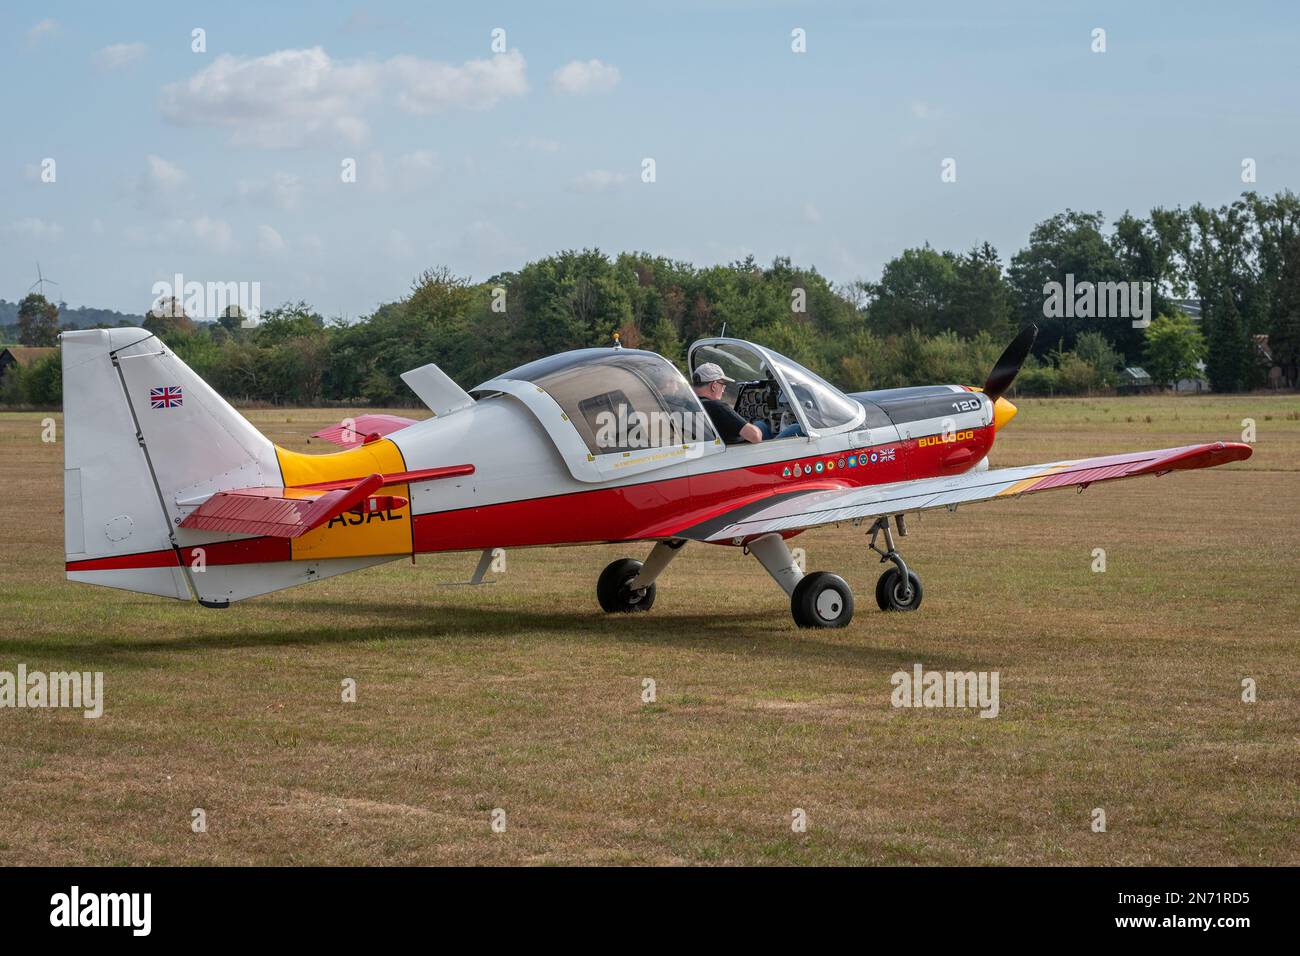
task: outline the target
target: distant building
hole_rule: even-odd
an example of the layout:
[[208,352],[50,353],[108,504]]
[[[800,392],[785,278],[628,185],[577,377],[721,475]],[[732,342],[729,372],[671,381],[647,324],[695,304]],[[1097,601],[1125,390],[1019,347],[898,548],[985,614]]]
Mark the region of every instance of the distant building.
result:
[[1119,380],[1117,384],[1117,392],[1121,394],[1132,394],[1151,390],[1153,386],[1152,378],[1143,368],[1134,366],[1122,369],[1119,375]]
[[43,347],[9,346],[0,351],[0,379],[4,376],[11,367],[16,366],[24,368],[30,367],[48,356],[58,353],[58,347]]
[[1199,394],[1210,390],[1205,374],[1206,367],[1204,361],[1198,361],[1196,365],[1197,373],[1196,377],[1180,379],[1175,385],[1175,391],[1182,393],[1192,393]]

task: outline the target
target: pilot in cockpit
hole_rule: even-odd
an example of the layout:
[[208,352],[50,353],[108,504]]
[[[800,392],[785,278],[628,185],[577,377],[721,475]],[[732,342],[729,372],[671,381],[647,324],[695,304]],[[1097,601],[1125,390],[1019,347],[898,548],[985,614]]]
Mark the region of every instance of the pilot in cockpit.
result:
[[692,372],[692,386],[723,442],[728,445],[744,442],[757,443],[764,440],[764,434],[756,425],[748,422],[722,399],[726,384],[735,381],[727,376],[717,363],[702,363]]

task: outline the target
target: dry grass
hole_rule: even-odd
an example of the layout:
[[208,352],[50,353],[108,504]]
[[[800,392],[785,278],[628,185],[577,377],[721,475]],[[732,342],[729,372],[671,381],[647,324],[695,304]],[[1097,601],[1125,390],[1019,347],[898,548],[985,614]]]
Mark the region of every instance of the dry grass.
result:
[[[108,704],[97,722],[69,712],[0,710],[0,864],[691,863],[1300,864],[1297,579],[1300,575],[1300,400],[1290,397],[1028,401],[993,453],[995,466],[1239,436],[1242,417],[1255,417],[1260,437],[1253,460],[1211,471],[1050,494],[914,518],[905,553],[925,579],[925,607],[915,615],[882,615],[874,609],[875,564],[858,529],[828,529],[801,536],[811,567],[841,572],[858,591],[858,618],[844,632],[797,632],[784,597],[753,560],[732,549],[691,546],[665,575],[650,615],[610,620],[597,611],[592,585],[605,562],[645,547],[512,551],[502,583],[478,589],[441,587],[473,569],[469,554],[401,562],[214,611],[62,580],[60,448],[39,443],[39,415],[0,415],[3,629],[0,668],[104,670]],[[891,710],[889,675],[918,663],[941,670],[998,670],[1002,715],[987,721],[968,711]],[[259,411],[250,415],[271,437],[301,449],[303,435],[343,413]],[[358,680],[359,703],[340,703],[342,678]],[[1091,808],[1106,808],[1108,833],[1090,832]],[[208,811],[209,833],[190,832],[193,807]],[[1242,704],[1240,681],[1258,681],[1259,703]],[[657,680],[658,703],[641,704],[642,678]],[[1106,548],[1109,571],[1090,572],[1092,548]],[[808,832],[790,832],[792,808],[808,811]],[[491,833],[488,815],[506,809],[507,832]]]

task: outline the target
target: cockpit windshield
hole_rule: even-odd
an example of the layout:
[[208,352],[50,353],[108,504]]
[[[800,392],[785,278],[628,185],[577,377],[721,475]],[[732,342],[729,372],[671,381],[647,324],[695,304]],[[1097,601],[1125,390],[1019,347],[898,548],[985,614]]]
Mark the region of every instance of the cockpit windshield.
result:
[[[779,353],[738,340],[724,340],[700,344],[691,351],[691,364],[694,369],[707,362],[717,363],[727,376],[738,381],[727,386],[726,399],[735,405],[745,383],[760,381],[778,382],[783,379],[798,404],[809,427],[822,431],[845,427],[862,416],[861,406],[817,375]],[[783,386],[777,404],[788,404],[791,399]]]

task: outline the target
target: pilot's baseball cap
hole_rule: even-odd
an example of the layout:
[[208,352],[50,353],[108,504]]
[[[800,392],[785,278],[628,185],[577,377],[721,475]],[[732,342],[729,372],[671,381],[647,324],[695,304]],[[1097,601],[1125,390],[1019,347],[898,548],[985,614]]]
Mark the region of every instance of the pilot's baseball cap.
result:
[[725,375],[721,367],[715,363],[704,363],[696,368],[693,373],[692,380],[694,385],[698,386],[712,383],[716,381],[731,382],[736,381]]

